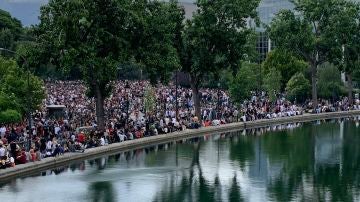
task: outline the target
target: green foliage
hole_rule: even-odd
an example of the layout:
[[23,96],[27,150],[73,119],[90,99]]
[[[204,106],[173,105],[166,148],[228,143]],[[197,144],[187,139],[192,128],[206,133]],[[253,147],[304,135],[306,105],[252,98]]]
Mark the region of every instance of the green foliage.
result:
[[235,78],[232,79],[229,89],[232,100],[237,103],[239,104],[243,102],[244,100],[249,99],[251,95],[251,91],[254,91],[258,89],[258,85],[254,85],[258,79],[257,74],[259,65],[255,64],[248,63],[244,63],[238,72]]
[[75,1],[50,0],[48,4],[41,8],[40,24],[35,31],[38,42],[44,51],[40,53],[42,59],[59,67],[65,72],[70,73],[75,67],[79,68],[83,79],[88,88],[88,96],[96,98],[96,112],[99,129],[104,130],[104,99],[110,94],[112,87],[112,81],[116,79],[119,64],[124,64],[135,59],[136,63],[144,66],[144,70],[149,74],[152,83],[156,83],[157,77],[166,82],[173,68],[177,68],[179,63],[176,50],[173,45],[175,36],[176,23],[172,21],[176,11],[177,6],[176,2],[163,2],[146,0],[142,1],[92,0]]
[[294,102],[294,101],[302,103],[303,102],[308,98],[309,98],[311,90],[311,86],[309,80],[307,80],[303,74],[304,73],[299,72],[290,78],[290,79],[287,83],[286,87],[286,91],[287,97],[290,101]]
[[9,29],[13,35],[16,40],[21,36],[23,29],[22,31],[22,26],[20,21],[15,18],[12,18],[9,12],[5,11],[0,9],[0,30]]
[[313,102],[316,106],[317,100],[317,84],[316,80],[317,76],[317,67],[328,59],[329,51],[331,48],[333,41],[329,39],[328,27],[330,23],[330,16],[337,12],[337,6],[344,0],[314,0],[312,1],[295,0],[291,1],[295,4],[295,11],[285,10],[280,12],[273,20],[270,25],[268,30],[270,37],[275,43],[278,48],[288,51],[301,58],[307,62],[311,68],[312,96]]
[[341,80],[341,74],[337,67],[328,63],[323,64],[319,69],[318,87],[319,93],[319,97],[326,99],[333,99],[340,98],[338,97],[345,94],[345,88],[342,81]]
[[97,0],[71,1],[50,0],[48,5],[43,6],[41,9],[40,23],[36,31],[38,44],[46,44],[45,50],[53,51],[51,55],[47,55],[50,62],[63,68],[64,71],[69,73],[73,67],[79,67],[82,73],[84,80],[88,87],[90,96],[95,97],[97,93],[103,98],[109,95],[111,88],[110,82],[116,78],[116,65],[126,52],[121,50],[126,50],[125,33],[128,12],[125,8],[129,5],[119,5],[118,2],[110,0],[101,1]]
[[11,30],[7,28],[0,30],[0,47],[9,49],[13,49],[15,45],[15,44],[14,40],[15,41],[13,33],[11,33]]
[[338,0],[339,4],[334,6],[337,11],[336,13],[330,16],[329,26],[328,24],[327,29],[329,41],[330,41],[332,46],[329,56],[329,61],[338,66],[345,74],[347,78],[348,95],[350,106],[353,102],[353,89],[352,76],[353,72],[359,71],[360,59],[360,55],[358,54],[360,50],[360,35],[359,31],[360,27],[360,4],[352,1]]
[[[25,37],[24,38],[25,33],[24,29],[23,29],[20,21],[15,18],[12,17],[9,12],[0,9],[0,47],[12,50],[15,50],[18,42],[23,40]],[[6,52],[1,52],[1,55],[4,56],[9,57],[13,57],[13,54],[10,54]]]
[[20,106],[14,94],[8,95],[1,91],[0,92],[0,112],[3,111],[10,109],[15,110],[19,112],[20,110]]
[[199,118],[201,115],[199,93],[199,88],[204,80],[204,75],[213,74],[215,80],[219,80],[219,74],[224,69],[231,69],[234,76],[241,62],[244,58],[249,48],[248,43],[249,35],[254,32],[247,25],[248,19],[257,19],[257,13],[256,9],[260,0],[249,0],[245,1],[239,0],[219,0],[215,1],[209,0],[198,0],[196,4],[198,8],[191,19],[186,21],[181,37],[180,44],[177,46],[183,72],[189,73],[191,86],[194,94],[193,99],[194,99],[195,113]]
[[278,70],[274,69],[271,69],[268,74],[264,77],[264,79],[263,83],[265,91],[269,94],[270,100],[271,101],[275,101],[276,99],[276,95],[281,92],[281,82],[282,78],[281,74]]
[[18,111],[14,110],[7,110],[5,111],[1,111],[0,114],[0,123],[7,124],[12,123],[16,123],[20,122],[22,118],[21,119],[21,115]]
[[291,54],[291,52],[285,51],[279,49],[275,49],[275,50],[268,53],[266,60],[262,63],[264,74],[268,74],[269,73],[271,69],[275,69],[276,71],[280,72],[281,76],[281,90],[285,89],[287,83],[293,75],[299,72],[303,72],[307,69],[308,65],[307,63],[302,60],[300,60]]
[[[6,110],[8,109],[17,110],[19,113],[24,114],[27,108],[28,99],[30,99],[31,106],[30,106],[32,110],[38,109],[42,102],[45,97],[44,86],[43,82],[32,74],[29,75],[29,87],[27,84],[28,74],[23,69],[19,68],[14,60],[8,60],[0,57],[0,111]],[[28,90],[31,90],[29,95]]]
[[201,84],[204,74],[213,73],[218,75],[220,70],[224,68],[230,68],[236,73],[241,60],[247,53],[249,47],[248,40],[253,32],[247,26],[246,21],[250,18],[256,18],[256,8],[259,2],[258,0],[242,1],[237,1],[222,0],[218,1],[197,1],[199,9],[191,21],[187,21],[185,28],[183,45],[182,64],[183,70],[191,74],[196,85]]
[[134,25],[130,28],[132,33],[130,37],[131,41],[131,49],[136,60],[143,65],[143,68],[148,75],[151,83],[156,84],[159,80],[163,83],[167,83],[171,77],[172,72],[180,67],[178,53],[175,44],[177,40],[177,32],[181,31],[181,26],[184,19],[184,11],[178,6],[177,1],[171,1],[167,3],[156,1],[141,1],[134,3],[136,17],[135,15],[131,20]]
[[154,88],[150,86],[147,86],[144,93],[144,106],[147,114],[148,113],[153,113],[155,109],[156,105],[156,93]]

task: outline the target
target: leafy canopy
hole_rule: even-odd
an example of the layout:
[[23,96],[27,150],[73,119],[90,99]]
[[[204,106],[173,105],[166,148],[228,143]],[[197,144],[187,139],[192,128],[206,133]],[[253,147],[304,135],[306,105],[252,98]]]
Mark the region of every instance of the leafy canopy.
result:
[[295,73],[299,72],[303,72],[307,69],[308,65],[305,61],[301,60],[300,60],[291,54],[291,52],[285,51],[280,49],[276,49],[268,53],[266,60],[262,63],[263,70],[265,75],[267,74],[273,69],[277,71],[281,74],[281,90],[285,89],[286,84]]
[[259,77],[257,76],[259,71],[260,66],[258,64],[250,63],[243,63],[241,68],[238,71],[236,77],[232,79],[229,89],[231,97],[236,103],[240,104],[245,100],[249,99],[251,95],[251,91],[256,91],[258,88],[258,86],[253,84],[258,80]]
[[303,74],[304,73],[299,72],[294,75],[291,78],[287,83],[286,88],[286,94],[288,99],[293,102],[296,101],[301,103],[308,99],[310,95],[310,91],[311,87],[309,80],[307,80]]
[[[14,110],[23,115],[27,110],[28,99],[30,99],[31,106],[30,106],[32,110],[38,109],[42,102],[45,97],[44,86],[42,81],[38,78],[31,74],[29,78],[29,87],[27,83],[28,74],[23,69],[19,68],[14,60],[6,59],[0,56],[0,111]],[[30,90],[30,96],[29,98],[28,90]]]

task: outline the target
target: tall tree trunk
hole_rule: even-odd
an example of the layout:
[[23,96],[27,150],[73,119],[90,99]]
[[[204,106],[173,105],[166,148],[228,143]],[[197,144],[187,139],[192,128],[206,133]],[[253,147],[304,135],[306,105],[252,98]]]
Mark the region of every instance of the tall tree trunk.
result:
[[201,122],[201,107],[199,91],[199,86],[198,79],[192,76],[190,76],[191,89],[192,89],[194,105],[195,109],[195,114]]
[[350,73],[346,73],[346,76],[348,80],[347,84],[348,86],[348,93],[349,105],[352,106],[353,104],[353,88],[352,75]]
[[98,83],[96,83],[95,86],[95,91],[96,107],[96,111],[97,123],[98,129],[100,132],[104,132],[105,130],[105,125],[104,108],[104,98],[100,89],[100,87]]
[[311,74],[312,90],[312,96],[313,108],[316,108],[318,103],[317,96],[317,66],[316,62],[311,64]]

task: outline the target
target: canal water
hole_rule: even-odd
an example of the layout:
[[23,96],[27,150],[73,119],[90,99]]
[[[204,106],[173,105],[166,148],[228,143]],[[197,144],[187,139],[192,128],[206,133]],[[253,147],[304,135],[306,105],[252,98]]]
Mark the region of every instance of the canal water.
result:
[[202,137],[165,144],[104,157],[92,160],[88,160],[53,170],[46,171],[30,177],[15,179],[0,186],[0,201],[18,202],[37,201],[124,201],[128,202],[139,201],[201,201],[205,202],[218,201],[360,201],[360,130],[357,122],[353,121],[334,120],[329,122],[318,122],[277,126],[252,130],[218,134],[210,134]]

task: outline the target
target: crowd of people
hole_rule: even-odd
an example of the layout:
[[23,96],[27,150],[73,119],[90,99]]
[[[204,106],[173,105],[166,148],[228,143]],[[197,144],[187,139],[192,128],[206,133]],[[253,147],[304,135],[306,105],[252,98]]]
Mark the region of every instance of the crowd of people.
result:
[[[66,152],[82,152],[87,148],[96,147],[118,142],[190,129],[194,129],[207,126],[224,124],[233,122],[301,115],[309,109],[313,108],[310,101],[303,105],[296,105],[288,101],[281,95],[276,95],[277,99],[271,102],[265,92],[253,93],[251,99],[238,106],[231,102],[228,92],[223,90],[205,88],[200,90],[201,110],[201,117],[196,117],[191,88],[177,87],[171,84],[167,86],[161,85],[156,86],[154,93],[155,105],[153,110],[146,112],[145,101],[146,97],[145,92],[150,84],[146,81],[118,81],[114,83],[114,87],[110,97],[106,99],[104,104],[106,125],[106,131],[97,131],[95,100],[86,96],[86,87],[81,81],[49,81],[45,83],[47,96],[42,109],[33,113],[33,128],[27,128],[25,122],[16,124],[0,126],[0,168],[3,168],[62,154]],[[322,100],[312,113],[317,113],[351,109],[346,98],[334,103]],[[49,116],[46,106],[56,106],[61,105],[65,106],[63,116]],[[360,108],[358,104],[353,107]]]

